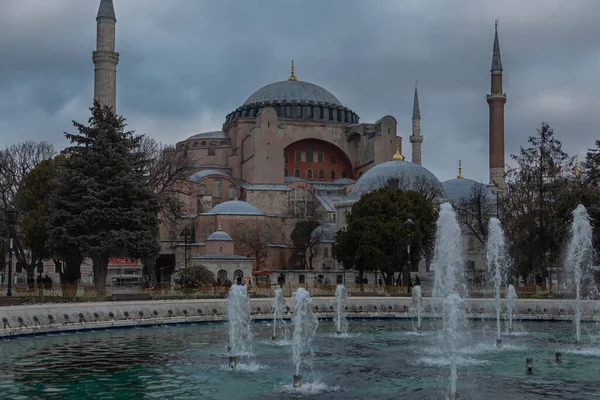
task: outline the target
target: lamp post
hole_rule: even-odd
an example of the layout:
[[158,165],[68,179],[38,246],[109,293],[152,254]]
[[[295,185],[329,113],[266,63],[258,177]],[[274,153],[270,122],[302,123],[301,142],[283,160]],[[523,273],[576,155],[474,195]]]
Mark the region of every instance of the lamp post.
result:
[[407,219],[404,223],[408,230],[407,255],[408,253],[407,266],[407,273],[405,274],[404,281],[404,285],[408,286],[409,282],[409,278],[411,270],[411,236],[412,230],[414,223],[411,219]]
[[185,280],[187,269],[187,261],[188,255],[187,251],[188,237],[191,236],[191,233],[187,226],[183,230],[182,234],[184,237],[184,270],[183,277],[184,275],[183,284],[185,287]]
[[12,263],[13,241],[13,229],[15,224],[17,220],[17,209],[11,207],[5,211],[7,225],[8,225],[9,250],[8,269],[8,279],[7,296],[12,296]]

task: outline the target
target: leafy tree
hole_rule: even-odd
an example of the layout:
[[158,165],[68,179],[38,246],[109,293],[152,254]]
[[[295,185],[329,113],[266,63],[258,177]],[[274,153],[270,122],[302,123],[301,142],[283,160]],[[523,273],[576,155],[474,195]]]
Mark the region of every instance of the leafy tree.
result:
[[403,223],[410,218],[414,223],[411,234],[411,264],[417,266],[421,258],[426,255],[427,249],[432,247],[435,234],[437,213],[432,202],[419,193],[411,191],[404,192],[397,189],[397,182],[391,182],[387,186],[364,195],[353,207],[347,218],[347,227],[337,232],[333,250],[334,257],[341,262],[345,269],[358,269],[361,279],[364,271],[380,271],[387,284],[392,284],[394,273],[404,271],[404,276],[408,279],[407,266],[407,251],[409,227]]
[[583,174],[583,183],[587,186],[593,186],[597,187],[600,186],[600,140],[595,141],[595,148],[588,149],[585,159],[582,165],[584,173]]
[[532,273],[537,274],[545,274],[548,267],[556,267],[561,264],[562,246],[568,232],[570,212],[565,214],[562,201],[569,191],[569,183],[573,181],[572,166],[573,160],[563,151],[561,142],[554,137],[554,133],[548,124],[543,123],[537,134],[528,138],[529,148],[521,148],[520,154],[511,156],[517,165],[507,171],[507,183],[504,201],[505,218],[504,223],[515,268],[515,273],[527,276]]
[[215,274],[204,266],[189,266],[185,271],[181,271],[177,273],[175,280],[180,282],[181,285],[188,288],[196,288],[200,287],[211,286],[216,283]]
[[159,207],[156,195],[143,174],[146,156],[138,150],[142,137],[126,130],[125,118],[116,115],[107,107],[102,107],[94,101],[88,126],[72,121],[79,133],[75,134],[64,133],[73,145],[65,150],[66,160],[61,167],[49,202],[50,210],[48,227],[50,249],[68,260],[76,260],[85,255],[92,259],[95,279],[100,294],[104,294],[109,257],[115,256],[146,257],[157,253],[158,213]]
[[25,253],[25,246],[32,253],[28,263],[24,264],[29,276],[34,274],[36,264],[52,256],[47,247],[48,233],[46,228],[48,215],[48,207],[47,200],[52,191],[53,185],[52,183],[56,177],[57,171],[57,166],[64,162],[64,156],[58,156],[52,159],[42,160],[23,178],[15,197],[15,204],[22,214],[19,225],[19,239],[15,245],[19,260],[26,260]]

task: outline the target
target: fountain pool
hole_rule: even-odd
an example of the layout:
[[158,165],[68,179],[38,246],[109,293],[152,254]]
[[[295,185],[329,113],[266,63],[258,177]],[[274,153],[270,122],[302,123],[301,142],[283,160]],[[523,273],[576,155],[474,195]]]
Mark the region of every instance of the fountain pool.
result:
[[[231,370],[228,366],[225,344],[228,336],[224,323],[215,323],[104,331],[9,340],[0,342],[0,389],[5,399],[42,398],[48,399],[115,398],[287,399],[292,398],[329,399],[443,399],[447,387],[449,362],[436,342],[441,320],[423,320],[423,334],[415,334],[410,320],[353,320],[353,335],[342,340],[335,337],[335,324],[330,320],[320,322],[313,344],[315,354],[313,375],[303,370],[303,387],[292,389],[291,376],[295,373],[291,358],[291,347],[272,342],[272,322],[254,322],[252,326],[255,363],[244,369]],[[457,391],[462,399],[592,399],[600,392],[600,337],[595,324],[583,324],[583,328],[592,331],[587,337],[599,343],[589,343],[580,351],[574,349],[572,322],[515,322],[515,334],[504,336],[503,348],[497,348],[494,343],[496,332],[491,321],[484,322],[472,321],[469,343],[457,356],[458,372]],[[534,374],[526,374],[525,358],[533,358]],[[562,352],[562,364],[554,361],[556,350]]]

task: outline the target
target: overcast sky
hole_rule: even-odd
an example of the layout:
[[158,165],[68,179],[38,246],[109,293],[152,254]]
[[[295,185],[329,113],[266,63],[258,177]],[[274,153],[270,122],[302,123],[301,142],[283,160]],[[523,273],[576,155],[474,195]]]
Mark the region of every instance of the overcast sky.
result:
[[[289,77],[290,60],[295,59],[297,79],[321,85],[359,115],[362,122],[372,122],[389,113],[398,119],[398,133],[403,136],[404,153],[409,155],[413,85],[419,79],[423,143],[423,164],[443,180],[455,178],[457,161],[462,158],[465,178],[488,181],[488,106],[484,97],[489,91],[489,77],[495,17],[500,19],[500,39],[506,95],[505,126],[507,160],[544,121],[549,123],[570,154],[583,156],[600,136],[599,104],[600,82],[600,1],[596,0],[363,0],[114,0],[117,22],[117,49],[120,53],[117,83],[117,109],[126,117],[131,128],[171,144],[195,133],[220,129],[227,113],[240,105],[259,87]],[[93,64],[91,58],[95,45],[97,0],[0,0],[0,147],[24,140],[48,140],[60,148],[66,146],[63,131],[72,131],[71,119],[87,122],[93,91]]]

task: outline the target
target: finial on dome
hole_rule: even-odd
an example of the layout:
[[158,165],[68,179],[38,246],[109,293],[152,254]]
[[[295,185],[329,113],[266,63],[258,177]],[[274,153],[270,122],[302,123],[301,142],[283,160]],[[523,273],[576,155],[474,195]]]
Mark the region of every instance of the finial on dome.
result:
[[392,159],[396,161],[404,161],[404,157],[401,154],[399,148],[399,139],[397,139],[396,146],[396,152],[394,155]]
[[579,167],[578,155],[576,155],[575,158],[575,163],[574,174],[578,179],[581,174]]
[[221,231],[222,229],[221,221],[219,221],[218,226],[218,231]]
[[457,178],[461,179],[463,178],[462,169],[462,163],[460,159],[458,162],[458,173]]
[[289,78],[288,77],[288,81],[297,81],[297,79],[294,73],[294,62],[292,59],[291,70],[291,74]]

